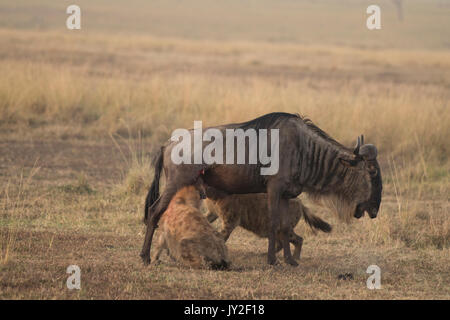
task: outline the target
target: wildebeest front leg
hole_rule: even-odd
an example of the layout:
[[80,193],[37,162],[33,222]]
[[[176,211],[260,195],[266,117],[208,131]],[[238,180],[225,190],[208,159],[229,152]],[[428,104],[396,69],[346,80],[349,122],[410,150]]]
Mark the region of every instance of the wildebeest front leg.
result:
[[281,225],[281,240],[283,248],[284,259],[286,263],[295,266],[299,265],[292,256],[290,249],[290,241],[291,227],[289,221],[289,199],[280,198],[279,202],[279,206]]
[[276,179],[269,182],[267,188],[269,213],[271,218],[271,223],[269,235],[268,256],[268,264],[275,264],[276,260],[276,255],[275,257],[276,249],[275,247],[276,243],[276,236],[279,231],[282,244],[285,262],[296,267],[298,264],[292,257],[290,249],[289,234],[291,230],[289,219],[289,199],[282,197],[283,191],[286,184],[282,179]]
[[279,204],[280,197],[278,192],[270,188],[268,190],[268,204],[270,219],[270,227],[268,241],[268,264],[273,265],[276,263],[276,234],[280,227]]

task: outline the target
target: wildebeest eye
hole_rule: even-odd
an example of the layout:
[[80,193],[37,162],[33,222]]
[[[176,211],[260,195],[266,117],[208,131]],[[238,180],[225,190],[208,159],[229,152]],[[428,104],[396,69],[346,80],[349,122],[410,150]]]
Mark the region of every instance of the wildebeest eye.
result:
[[371,165],[371,166],[368,167],[368,171],[371,177],[375,177],[378,173],[378,171],[376,167]]

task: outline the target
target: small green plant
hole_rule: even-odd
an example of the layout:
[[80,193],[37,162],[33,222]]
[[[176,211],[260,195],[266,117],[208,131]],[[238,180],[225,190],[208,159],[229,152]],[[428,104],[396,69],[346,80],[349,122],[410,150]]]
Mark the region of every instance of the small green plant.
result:
[[78,175],[78,180],[76,184],[68,184],[58,187],[58,189],[62,191],[67,193],[84,194],[93,194],[96,192],[95,191],[88,183],[86,175],[82,173]]

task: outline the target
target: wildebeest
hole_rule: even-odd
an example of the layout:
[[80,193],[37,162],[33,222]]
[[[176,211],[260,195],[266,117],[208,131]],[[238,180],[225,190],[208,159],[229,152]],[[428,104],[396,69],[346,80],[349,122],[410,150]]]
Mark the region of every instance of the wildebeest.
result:
[[[341,216],[352,215],[359,219],[366,211],[372,219],[376,217],[381,203],[382,183],[380,169],[377,159],[377,150],[374,145],[366,144],[358,136],[358,143],[353,150],[340,144],[310,121],[296,114],[282,113],[270,113],[244,123],[230,124],[214,127],[225,135],[225,129],[266,129],[270,136],[270,129],[278,129],[279,135],[278,147],[280,156],[278,173],[271,175],[260,175],[261,164],[174,164],[171,160],[171,150],[176,146],[177,142],[169,142],[162,147],[156,159],[154,178],[146,199],[144,220],[147,226],[141,257],[146,264],[150,263],[150,251],[153,234],[160,216],[166,209],[172,197],[181,187],[195,184],[200,175],[207,186],[229,194],[267,193],[271,222],[268,250],[268,264],[276,263],[275,248],[276,231],[280,226],[283,237],[283,250],[285,263],[297,265],[290,252],[288,233],[289,227],[287,216],[288,200],[304,192],[316,197],[327,197],[344,204],[339,206],[346,209],[340,213]],[[163,167],[166,179],[166,186],[160,197],[159,190],[159,182]]]
[[187,266],[197,268],[226,269],[229,265],[227,250],[225,242],[219,233],[212,227],[203,214],[199,211],[200,203],[200,196],[198,191],[195,186],[188,186],[179,190],[172,199],[167,209],[162,216],[159,222],[160,227],[157,242],[154,260],[158,260],[162,250],[166,249],[171,257],[177,261]]
[[[221,220],[222,224],[219,232],[226,242],[234,229],[239,226],[263,238],[268,238],[270,231],[270,216],[267,204],[267,194],[261,193],[256,194],[250,194],[221,196],[214,199],[209,198],[204,201],[207,211],[207,220],[212,223],[218,216]],[[294,229],[302,216],[310,228],[320,230],[324,232],[331,232],[331,227],[328,223],[311,213],[309,209],[305,207],[300,199],[297,198],[289,200],[289,204],[287,217],[289,226],[289,240],[295,247],[293,258],[299,260],[303,242],[303,238],[295,233]],[[276,242],[276,252],[282,249],[281,233],[278,230]]]

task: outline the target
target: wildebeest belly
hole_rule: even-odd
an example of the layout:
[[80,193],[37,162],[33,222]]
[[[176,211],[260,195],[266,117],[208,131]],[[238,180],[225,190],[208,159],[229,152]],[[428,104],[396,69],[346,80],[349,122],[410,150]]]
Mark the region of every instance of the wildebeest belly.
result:
[[202,177],[204,182],[209,186],[227,193],[232,194],[259,193],[266,192],[266,187],[263,176],[255,173],[260,171],[254,166],[248,165],[244,166],[236,165],[220,165],[207,170]]

